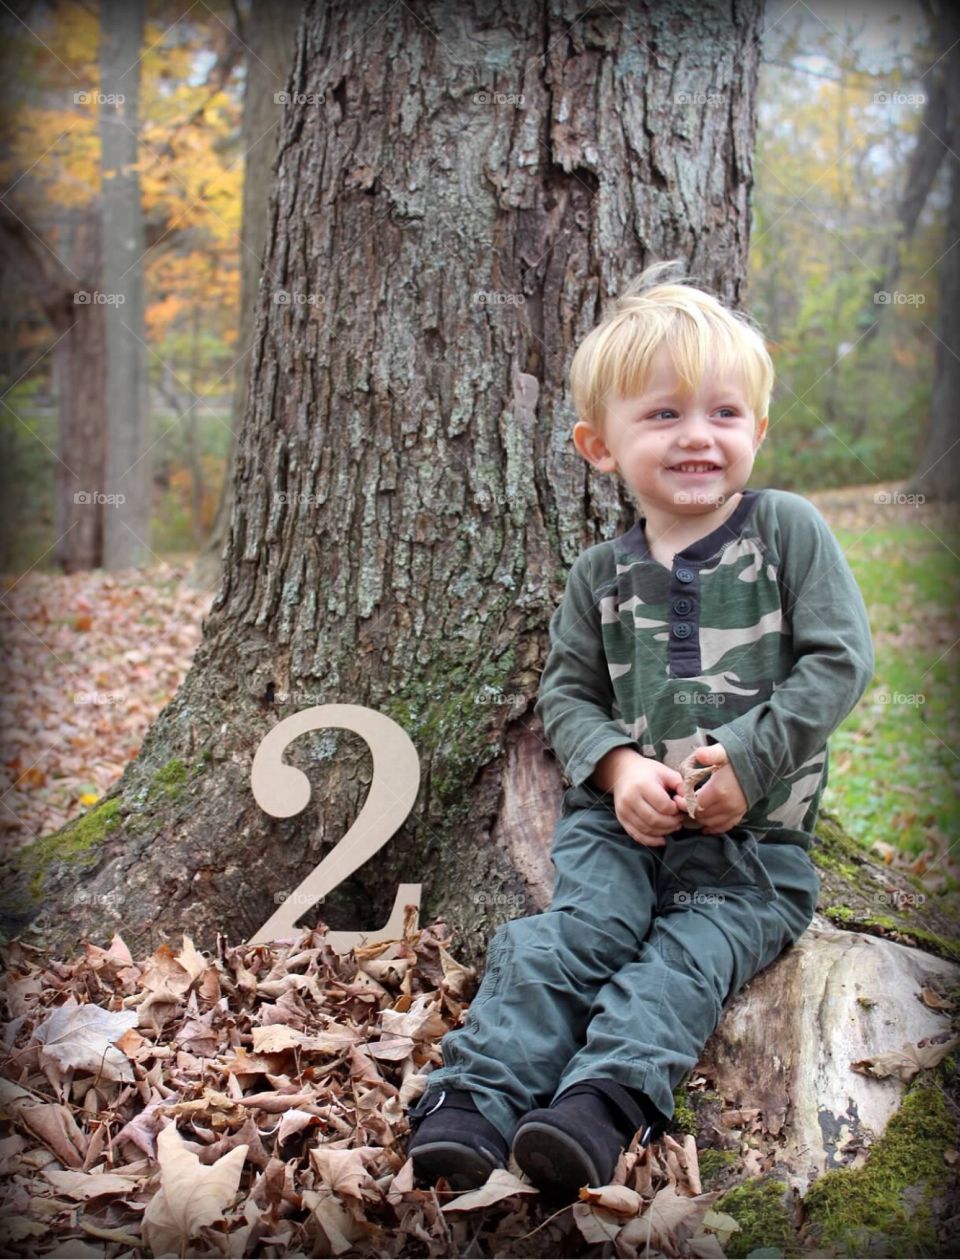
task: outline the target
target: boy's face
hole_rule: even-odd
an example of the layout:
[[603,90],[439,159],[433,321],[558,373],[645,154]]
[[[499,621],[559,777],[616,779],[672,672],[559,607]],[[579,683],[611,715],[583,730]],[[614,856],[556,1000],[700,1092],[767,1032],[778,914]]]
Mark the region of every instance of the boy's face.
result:
[[[618,471],[644,507],[679,516],[693,516],[714,510],[746,485],[768,424],[766,415],[757,422],[741,380],[718,380],[709,362],[696,392],[683,398],[667,345],[662,342],[653,357],[646,391],[629,399],[618,397],[608,399],[603,439],[582,420],[574,426],[573,437],[580,454],[602,472]],[[677,466],[688,463],[713,466],[704,472],[682,472]]]

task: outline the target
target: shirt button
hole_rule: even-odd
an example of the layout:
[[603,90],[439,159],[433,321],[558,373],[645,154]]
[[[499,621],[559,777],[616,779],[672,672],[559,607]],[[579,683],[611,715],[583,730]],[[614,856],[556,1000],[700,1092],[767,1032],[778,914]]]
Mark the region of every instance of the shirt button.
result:
[[690,624],[686,622],[678,622],[673,625],[672,628],[674,635],[679,638],[684,639],[690,635],[692,628]]
[[681,597],[674,600],[672,607],[674,612],[681,616],[687,615],[692,611],[693,605],[692,601],[685,597]]
[[695,580],[695,575],[693,571],[688,568],[682,567],[675,570],[675,576],[677,580],[683,583],[689,583]]

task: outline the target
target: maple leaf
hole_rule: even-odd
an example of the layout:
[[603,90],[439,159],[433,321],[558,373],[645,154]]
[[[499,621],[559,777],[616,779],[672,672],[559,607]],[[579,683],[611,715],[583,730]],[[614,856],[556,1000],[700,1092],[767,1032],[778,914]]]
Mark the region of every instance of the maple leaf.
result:
[[238,1145],[211,1165],[203,1165],[196,1154],[187,1149],[174,1124],[169,1124],[157,1137],[157,1150],[161,1173],[161,1186],[144,1210],[142,1231],[145,1243],[156,1255],[185,1254],[188,1242],[203,1228],[221,1219],[237,1192],[248,1148],[247,1144]]
[[67,1073],[77,1069],[87,1070],[108,1080],[131,1082],[135,1079],[132,1066],[123,1052],[112,1043],[139,1022],[135,1011],[110,1012],[92,1003],[79,1004],[73,997],[56,1009],[35,1029],[34,1038],[41,1044],[40,1061]]

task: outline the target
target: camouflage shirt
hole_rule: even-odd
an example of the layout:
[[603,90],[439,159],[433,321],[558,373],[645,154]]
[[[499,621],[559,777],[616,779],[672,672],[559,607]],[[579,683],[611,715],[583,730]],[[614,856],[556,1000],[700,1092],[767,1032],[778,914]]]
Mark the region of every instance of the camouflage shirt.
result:
[[550,646],[535,711],[572,787],[585,784],[600,759],[615,746],[628,745],[674,769],[697,745],[722,743],[748,803],[742,824],[763,839],[809,845],[828,771],[828,738],[857,703],[874,675],[873,643],[863,598],[838,542],[818,510],[799,494],[770,488],[744,491],[734,511],[717,529],[674,555],[670,569],[649,554],[642,517],[627,533],[583,550],[570,569],[564,596],[550,621]]

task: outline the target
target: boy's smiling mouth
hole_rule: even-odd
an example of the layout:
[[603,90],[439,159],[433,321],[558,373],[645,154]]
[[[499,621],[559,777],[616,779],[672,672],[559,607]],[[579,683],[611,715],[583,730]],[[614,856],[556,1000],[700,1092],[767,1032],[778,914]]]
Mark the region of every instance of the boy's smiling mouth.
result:
[[722,471],[719,465],[711,461],[685,461],[668,467],[668,471],[690,475],[705,475]]

